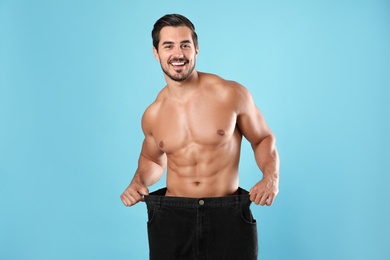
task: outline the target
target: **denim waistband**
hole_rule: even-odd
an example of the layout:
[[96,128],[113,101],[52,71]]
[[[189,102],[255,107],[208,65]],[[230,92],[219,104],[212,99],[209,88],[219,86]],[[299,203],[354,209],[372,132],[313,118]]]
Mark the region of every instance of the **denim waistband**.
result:
[[249,192],[239,187],[236,195],[232,195],[220,197],[191,198],[185,197],[165,196],[167,188],[163,188],[144,196],[147,206],[155,206],[153,205],[176,207],[194,208],[201,207],[215,207],[238,206],[248,206],[252,203],[249,198]]

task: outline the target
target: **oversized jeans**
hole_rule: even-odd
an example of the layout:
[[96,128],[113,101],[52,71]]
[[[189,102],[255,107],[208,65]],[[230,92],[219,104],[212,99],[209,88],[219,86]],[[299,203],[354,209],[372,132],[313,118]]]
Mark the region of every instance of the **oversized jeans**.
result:
[[246,190],[239,188],[238,194],[224,197],[198,198],[170,197],[165,195],[167,188],[163,188],[145,196],[148,213],[148,232],[150,255],[150,260],[248,260],[257,260],[258,248],[256,220],[254,220],[250,209],[249,193]]

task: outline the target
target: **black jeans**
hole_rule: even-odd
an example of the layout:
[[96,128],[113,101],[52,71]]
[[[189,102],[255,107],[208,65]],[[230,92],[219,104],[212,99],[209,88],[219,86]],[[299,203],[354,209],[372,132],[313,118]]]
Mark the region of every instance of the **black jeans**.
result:
[[166,188],[163,188],[152,193],[145,197],[148,213],[148,232],[150,255],[150,260],[257,260],[258,249],[257,232],[256,222],[253,218],[250,208],[251,203],[248,192],[240,188],[237,195],[221,197],[205,198],[194,198],[172,197],[165,196]]

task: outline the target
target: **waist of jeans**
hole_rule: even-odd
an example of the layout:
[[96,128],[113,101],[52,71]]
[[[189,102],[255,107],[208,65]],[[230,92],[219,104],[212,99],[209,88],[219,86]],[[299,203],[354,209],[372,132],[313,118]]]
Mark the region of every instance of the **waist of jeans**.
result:
[[232,195],[219,197],[190,198],[186,197],[166,196],[165,195],[167,188],[163,188],[144,196],[147,207],[157,205],[161,206],[176,207],[183,207],[190,208],[205,207],[209,208],[224,207],[230,207],[248,206],[252,203],[249,198],[249,192],[239,187],[236,195]]

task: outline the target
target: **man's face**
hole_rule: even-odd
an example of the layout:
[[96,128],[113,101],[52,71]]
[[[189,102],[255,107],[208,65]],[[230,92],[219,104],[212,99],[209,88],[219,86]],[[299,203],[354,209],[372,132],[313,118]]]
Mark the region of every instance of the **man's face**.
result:
[[194,69],[198,52],[198,48],[195,48],[191,30],[185,26],[174,27],[166,26],[160,30],[160,40],[157,51],[154,47],[154,53],[156,60],[160,62],[162,70],[170,78],[175,81],[184,81],[190,76]]

